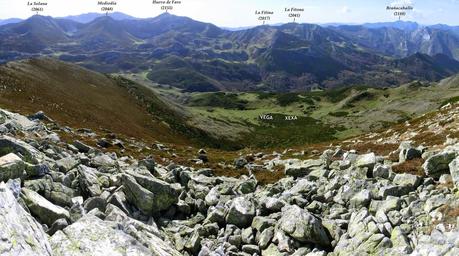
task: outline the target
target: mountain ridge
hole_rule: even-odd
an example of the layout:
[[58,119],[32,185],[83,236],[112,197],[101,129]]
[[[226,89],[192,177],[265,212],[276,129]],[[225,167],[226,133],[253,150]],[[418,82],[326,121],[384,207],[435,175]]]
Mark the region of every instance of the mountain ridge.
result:
[[[414,72],[405,65],[400,65],[397,71],[386,68],[393,66],[396,61],[420,53],[431,55],[443,54],[452,59],[459,57],[459,37],[449,30],[424,27],[408,32],[395,28],[366,28],[362,26],[342,26],[329,28],[314,24],[289,23],[278,26],[259,26],[247,30],[233,31],[224,30],[210,23],[204,23],[188,18],[165,13],[156,17],[147,19],[127,19],[117,20],[109,16],[102,16],[84,24],[73,21],[40,16],[34,16],[22,22],[0,27],[0,48],[4,53],[0,58],[1,62],[44,55],[58,55],[61,60],[77,63],[87,68],[106,73],[129,72],[137,73],[146,72],[152,81],[191,91],[238,90],[272,90],[291,91],[356,85],[364,83],[379,87],[393,86],[417,79],[440,79],[455,73],[456,60],[444,61],[442,65],[435,66],[436,75],[418,76],[424,72]],[[179,58],[186,66],[172,66],[168,63],[168,70],[162,68],[162,62],[170,61],[171,57]],[[432,61],[428,64],[416,66],[420,68],[440,63]],[[178,82],[177,77],[187,78]]]

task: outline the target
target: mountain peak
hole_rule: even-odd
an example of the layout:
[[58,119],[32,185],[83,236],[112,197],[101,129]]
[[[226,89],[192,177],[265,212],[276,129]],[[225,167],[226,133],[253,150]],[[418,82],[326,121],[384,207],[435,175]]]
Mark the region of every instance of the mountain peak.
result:
[[176,16],[174,15],[169,13],[169,12],[165,12],[161,14],[156,17],[167,17]]
[[91,22],[89,23],[105,22],[111,22],[116,20],[109,16],[100,16],[102,17],[98,17]]
[[36,15],[34,15],[25,20],[27,22],[40,22],[45,21],[50,22],[48,21],[53,21],[53,18],[50,16]]

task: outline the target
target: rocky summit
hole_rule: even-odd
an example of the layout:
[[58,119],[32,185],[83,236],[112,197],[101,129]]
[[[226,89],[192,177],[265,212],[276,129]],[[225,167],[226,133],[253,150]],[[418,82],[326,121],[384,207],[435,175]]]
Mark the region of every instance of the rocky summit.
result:
[[[358,255],[459,255],[459,202],[458,198],[459,170],[459,142],[449,137],[436,146],[416,145],[414,140],[400,141],[398,149],[385,155],[377,152],[359,151],[333,145],[309,159],[288,158],[285,154],[252,154],[250,158],[242,156],[234,161],[234,170],[247,169],[249,174],[236,177],[217,176],[212,169],[189,167],[176,164],[163,165],[155,162],[155,156],[143,159],[120,155],[104,150],[104,144],[143,145],[135,140],[121,141],[117,136],[90,144],[96,132],[86,129],[74,129],[56,124],[43,113],[29,118],[0,109],[0,255],[197,255],[202,256],[245,255],[328,255],[333,256]],[[459,128],[459,105],[450,104],[426,121],[418,121],[417,126],[423,129],[415,131],[412,124],[407,124],[406,133],[385,132],[386,140],[376,139],[372,142],[381,146],[396,139],[400,140],[427,131],[457,133]],[[252,172],[257,169],[269,174],[278,171],[282,166],[283,177],[270,184],[259,182]],[[84,133],[86,140],[68,141],[75,133]],[[197,153],[207,158],[207,152],[203,149]]]

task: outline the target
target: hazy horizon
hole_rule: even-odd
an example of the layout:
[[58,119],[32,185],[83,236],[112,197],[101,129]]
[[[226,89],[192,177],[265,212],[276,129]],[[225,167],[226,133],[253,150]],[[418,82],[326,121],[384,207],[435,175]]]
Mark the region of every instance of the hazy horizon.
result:
[[[265,10],[274,12],[267,24],[275,24],[292,22],[293,18],[288,17],[284,9],[293,7],[305,9],[300,18],[295,19],[299,23],[309,23],[322,24],[333,23],[356,24],[382,22],[391,22],[399,20],[391,11],[387,11],[386,7],[390,5],[409,5],[415,8],[400,19],[404,21],[410,21],[425,25],[440,24],[459,25],[459,15],[455,15],[459,7],[459,0],[444,0],[440,1],[428,0],[381,0],[369,2],[362,0],[343,1],[335,0],[324,1],[314,0],[305,1],[293,0],[254,0],[250,1],[238,0],[229,1],[221,0],[181,0],[182,4],[174,7],[170,14],[189,17],[193,19],[214,24],[221,27],[228,27],[232,28],[262,25],[255,14],[256,10]],[[97,4],[98,1],[94,0],[84,2],[75,0],[63,1],[55,0],[42,1],[49,4],[40,15],[56,17],[63,17],[96,12],[101,14],[100,8]],[[119,12],[139,18],[155,17],[163,13],[159,6],[153,5],[151,0],[118,0],[113,12]],[[34,15],[26,1],[0,0],[0,19],[18,18],[25,19]]]

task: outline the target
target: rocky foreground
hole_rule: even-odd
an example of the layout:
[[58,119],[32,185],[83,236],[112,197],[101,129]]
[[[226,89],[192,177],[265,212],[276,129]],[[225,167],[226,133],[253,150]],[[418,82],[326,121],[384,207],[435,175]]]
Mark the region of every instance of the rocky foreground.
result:
[[[283,159],[282,154],[256,154],[234,160],[234,168],[262,169],[269,173],[281,165],[287,176],[274,184],[260,186],[254,176],[237,178],[215,177],[211,169],[198,169],[172,164],[165,166],[155,163],[154,158],[138,159],[105,152],[103,148],[106,144],[122,146],[124,142],[114,137],[96,141],[99,147],[92,147],[78,140],[65,144],[56,131],[69,134],[84,133],[91,139],[93,132],[88,130],[77,131],[67,127],[50,128],[42,121],[49,120],[42,112],[28,118],[0,109],[0,255],[242,255],[459,255],[459,231],[456,218],[459,214],[458,186],[459,182],[459,143],[450,137],[437,147],[427,147],[403,140],[396,152],[397,159],[368,152],[345,151],[338,147],[326,150],[316,160]],[[440,116],[449,122],[428,124],[430,128],[448,127],[451,132],[458,132],[459,115],[458,106],[448,106],[448,114]],[[393,166],[411,162],[422,164],[422,173],[394,173]],[[205,151],[201,149],[199,159],[206,161]]]

